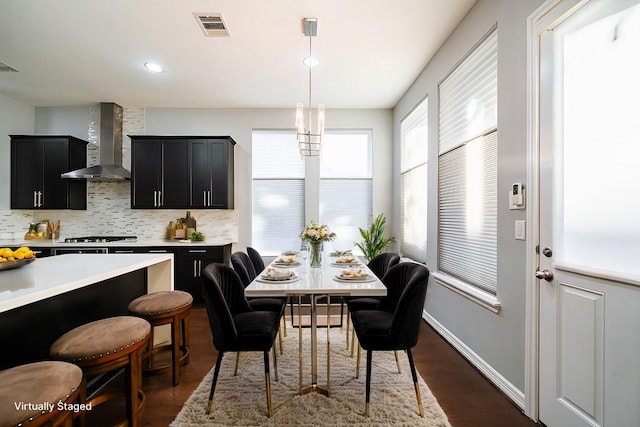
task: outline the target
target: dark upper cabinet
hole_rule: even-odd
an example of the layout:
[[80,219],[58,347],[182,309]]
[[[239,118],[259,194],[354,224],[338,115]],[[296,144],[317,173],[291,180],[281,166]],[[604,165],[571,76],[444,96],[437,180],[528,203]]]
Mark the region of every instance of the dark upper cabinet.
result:
[[132,146],[132,169],[131,208],[201,208],[232,209],[234,194],[233,188],[234,140],[229,137],[202,137],[198,136],[178,137],[146,136],[131,136]]
[[189,139],[189,149],[191,188],[189,204],[193,208],[205,208],[232,209],[234,205],[234,182],[233,178],[234,170],[234,141],[230,138]]
[[43,136],[11,135],[11,209],[87,209],[87,185],[86,180],[63,179],[59,175],[69,171],[86,167],[87,149],[88,142],[71,136]]
[[187,175],[188,161],[187,139],[151,139],[140,137],[131,137],[132,143],[132,169],[131,208],[182,208],[187,205],[188,197],[188,179]]

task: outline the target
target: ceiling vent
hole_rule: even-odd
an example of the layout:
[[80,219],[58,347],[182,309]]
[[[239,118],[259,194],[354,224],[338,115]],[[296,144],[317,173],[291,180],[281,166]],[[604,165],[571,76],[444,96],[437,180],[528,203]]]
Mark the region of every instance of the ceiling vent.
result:
[[1,62],[0,63],[0,72],[18,72],[18,70],[8,65]]
[[206,37],[227,37],[231,35],[223,18],[220,13],[197,13],[193,13],[199,25]]

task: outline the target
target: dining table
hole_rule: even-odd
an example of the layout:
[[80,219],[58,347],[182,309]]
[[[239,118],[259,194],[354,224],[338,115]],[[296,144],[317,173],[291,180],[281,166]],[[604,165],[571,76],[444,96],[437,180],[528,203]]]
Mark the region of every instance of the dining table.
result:
[[[245,289],[245,296],[249,298],[262,297],[289,297],[298,301],[299,355],[299,395],[314,392],[329,396],[330,390],[330,336],[329,307],[327,307],[327,385],[318,385],[318,299],[325,298],[329,306],[331,297],[379,297],[386,296],[387,290],[382,281],[371,272],[364,263],[358,260],[353,263],[340,264],[338,258],[323,254],[321,267],[311,267],[306,259],[301,262],[294,258],[288,257],[284,263],[273,262],[264,268]],[[311,366],[311,383],[303,386],[303,353],[302,349],[303,331],[301,320],[301,299],[305,296],[309,297],[310,302]],[[285,279],[279,277],[275,281],[271,275],[275,269],[280,272],[290,270],[290,276]],[[345,271],[349,271],[348,276],[343,275]]]

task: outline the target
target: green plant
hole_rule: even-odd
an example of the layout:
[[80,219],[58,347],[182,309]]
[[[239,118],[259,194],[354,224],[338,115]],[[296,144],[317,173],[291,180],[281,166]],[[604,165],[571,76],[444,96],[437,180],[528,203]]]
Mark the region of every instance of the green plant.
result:
[[380,213],[375,218],[368,229],[359,228],[359,231],[363,240],[361,243],[354,243],[363,253],[366,259],[369,261],[388,247],[391,243],[395,241],[395,237],[383,237],[386,221],[384,214]]

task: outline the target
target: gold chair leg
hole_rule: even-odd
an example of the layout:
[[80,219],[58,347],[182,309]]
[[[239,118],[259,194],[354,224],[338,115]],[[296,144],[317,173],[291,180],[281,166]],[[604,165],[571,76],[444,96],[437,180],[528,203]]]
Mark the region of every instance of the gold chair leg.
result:
[[280,326],[279,325],[278,334],[279,344],[280,352],[281,356],[283,353],[283,345],[282,330]]
[[418,382],[414,382],[414,386],[418,405],[420,416],[424,418],[424,411],[422,402],[421,397],[420,390]]
[[352,330],[351,335],[351,348],[350,357],[354,358],[355,342],[356,337],[355,331],[356,330]]
[[347,305],[346,312],[346,335],[345,333],[346,339],[346,349],[349,350],[349,344],[350,324],[350,313]]
[[367,401],[365,404],[365,417],[369,417],[369,404]]
[[[284,337],[287,337],[287,330],[286,315],[283,315],[282,320],[282,324],[284,333]],[[285,309],[286,311],[286,307],[285,305]]]
[[396,362],[398,374],[401,374],[400,362],[399,361],[398,354],[396,350],[394,350],[394,354]]
[[356,379],[360,378],[359,377],[359,373],[361,357],[361,348],[359,344],[358,345],[357,354],[356,373]]
[[237,352],[236,355],[235,367],[234,372],[234,376],[237,376],[239,364],[240,354],[240,352]]
[[302,394],[302,378],[303,358],[302,356],[303,352],[302,345],[303,341],[302,328],[301,301],[301,296],[298,296],[298,320],[299,342],[299,394]]

